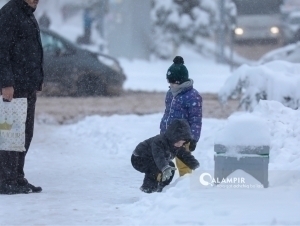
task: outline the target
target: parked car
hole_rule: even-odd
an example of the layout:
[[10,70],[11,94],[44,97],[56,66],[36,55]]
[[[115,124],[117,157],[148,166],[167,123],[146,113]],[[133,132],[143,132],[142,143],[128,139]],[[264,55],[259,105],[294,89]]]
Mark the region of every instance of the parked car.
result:
[[296,12],[294,12],[290,13],[284,21],[283,23],[282,30],[283,40],[285,44],[296,43],[294,42],[300,41],[300,12],[298,11]]
[[115,95],[120,95],[123,89],[123,84],[126,78],[118,61],[114,58],[110,56],[90,51],[82,48],[74,44],[53,31],[47,29],[41,28],[41,36],[44,55],[44,73],[45,71],[44,87],[42,95],[55,96],[83,96],[102,95],[106,96]]

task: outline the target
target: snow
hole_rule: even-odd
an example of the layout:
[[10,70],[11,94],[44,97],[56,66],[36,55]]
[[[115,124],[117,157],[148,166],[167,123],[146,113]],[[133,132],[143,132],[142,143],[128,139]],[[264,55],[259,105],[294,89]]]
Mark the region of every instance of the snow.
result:
[[[108,117],[92,116],[72,125],[58,125],[36,124],[35,134],[27,160],[25,169],[27,178],[33,183],[42,186],[44,190],[39,194],[1,196],[0,207],[0,219],[1,225],[103,225],[169,225],[256,224],[277,224],[284,225],[300,223],[299,209],[300,167],[300,154],[298,150],[300,143],[299,133],[300,123],[299,111],[288,109],[277,102],[263,101],[252,114],[267,121],[270,132],[271,141],[270,160],[270,187],[266,189],[228,189],[211,186],[203,188],[199,187],[192,188],[190,184],[195,183],[198,179],[188,175],[180,178],[176,174],[173,182],[161,193],[147,194],[140,192],[139,187],[142,183],[143,175],[132,168],[130,161],[130,157],[133,150],[139,142],[158,133],[158,123],[163,114],[157,114],[141,116],[132,115],[122,116],[116,115]],[[227,120],[203,119],[203,125],[202,136],[194,154],[201,164],[201,170],[211,171],[214,167],[213,148],[216,132],[220,130],[226,126]],[[248,112],[244,118],[251,118]]]
[[271,51],[262,56],[258,62],[258,64],[263,64],[272,61],[278,60],[282,60],[295,63],[300,63],[300,42],[296,42],[298,43],[290,44],[288,45]]
[[229,97],[240,96],[240,101],[241,105],[244,109],[252,111],[260,99],[275,100],[281,102],[286,106],[295,109],[299,108],[300,100],[300,93],[298,88],[300,83],[300,64],[292,63],[284,61],[272,61],[262,65],[254,66],[244,65],[240,67],[228,78],[223,86],[219,91],[219,98],[222,103],[226,103]]
[[[47,123],[36,123],[34,137],[25,164],[26,177],[32,184],[43,186],[43,192],[38,194],[1,196],[0,203],[0,225],[168,225],[300,225],[300,196],[299,192],[300,186],[300,110],[289,109],[276,101],[261,101],[253,109],[253,113],[240,113],[226,120],[204,118],[201,137],[196,149],[193,153],[202,166],[192,174],[179,178],[177,172],[172,182],[162,193],[146,194],[139,190],[144,176],[132,168],[130,161],[131,153],[139,142],[159,133],[159,123],[163,113],[140,116],[134,115],[116,115],[105,117],[94,115],[71,125],[62,125]],[[214,146],[218,132],[224,130],[231,120],[235,122],[233,128],[236,133],[242,127],[236,123],[252,123],[261,129],[268,128],[268,134],[260,131],[256,134],[248,129],[244,128],[253,142],[263,143],[269,135],[270,142],[269,189],[244,189],[224,188],[213,186],[201,187],[197,175],[203,171],[212,172],[214,167]],[[151,91],[165,91],[169,88],[164,75],[172,62],[153,59],[149,61],[119,59],[128,77],[124,89]],[[217,93],[230,75],[228,67],[214,63],[213,59],[205,58],[186,48],[180,48],[178,54],[183,56],[191,77],[195,82],[195,87],[201,92]],[[275,77],[287,72],[292,78],[299,66],[276,63],[272,72]],[[65,26],[71,31],[63,34],[74,39],[79,32],[71,26]],[[275,87],[280,93],[289,89],[284,84],[277,82]],[[254,68],[262,76],[271,69],[265,67],[261,70]],[[230,176],[247,176],[245,172],[237,171]],[[253,141],[261,135],[261,140]],[[233,139],[227,135],[228,141]],[[259,124],[262,120],[266,124]],[[280,68],[286,68],[282,72]]]
[[216,144],[221,144],[227,146],[265,146],[263,145],[269,146],[270,137],[269,136],[269,130],[265,120],[260,117],[253,115],[249,113],[235,113],[228,118],[227,123],[223,130],[219,131],[216,136],[215,141]]
[[255,109],[253,113],[254,114],[259,116],[263,115],[263,117],[267,122],[270,132],[271,139],[270,140],[270,169],[282,169],[287,170],[300,169],[300,153],[296,147],[299,147],[300,143],[300,110],[295,110],[285,107],[280,103],[276,101],[260,101],[259,105]]

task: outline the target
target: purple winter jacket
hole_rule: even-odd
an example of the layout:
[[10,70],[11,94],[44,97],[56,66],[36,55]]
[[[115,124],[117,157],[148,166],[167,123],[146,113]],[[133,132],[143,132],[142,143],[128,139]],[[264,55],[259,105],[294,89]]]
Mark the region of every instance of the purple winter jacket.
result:
[[162,119],[160,125],[160,133],[164,134],[167,128],[173,120],[177,118],[180,119],[186,119],[191,127],[192,139],[198,142],[201,133],[202,121],[202,98],[198,91],[191,86],[186,88],[180,93],[174,97],[170,89],[167,93],[165,100],[165,111]]

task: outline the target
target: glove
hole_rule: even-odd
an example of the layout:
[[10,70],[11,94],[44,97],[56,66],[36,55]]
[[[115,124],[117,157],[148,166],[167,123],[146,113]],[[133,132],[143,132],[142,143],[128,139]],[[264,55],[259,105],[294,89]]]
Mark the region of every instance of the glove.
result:
[[176,168],[174,167],[168,166],[162,173],[162,181],[166,181],[167,180],[174,174],[171,172],[176,170]]
[[190,141],[189,149],[191,152],[195,150],[196,149],[197,141],[193,140]]
[[192,152],[189,152],[184,149],[179,149],[176,155],[176,157],[180,159],[183,163],[191,169],[194,170],[200,166],[200,165],[197,159],[195,159],[195,157],[190,153]]

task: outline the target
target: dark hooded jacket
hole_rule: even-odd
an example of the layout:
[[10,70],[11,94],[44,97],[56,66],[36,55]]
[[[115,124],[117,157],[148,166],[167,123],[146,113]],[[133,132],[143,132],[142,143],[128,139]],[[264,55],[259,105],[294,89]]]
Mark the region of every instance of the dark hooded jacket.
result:
[[44,74],[42,66],[43,60],[43,52],[39,28],[36,20],[33,14],[34,10],[23,0],[10,0],[6,5],[1,8],[0,13],[0,88],[10,87],[12,86],[17,91],[28,91],[41,90]]
[[153,159],[157,166],[160,171],[164,171],[169,165],[169,162],[175,158],[176,156],[187,165],[190,169],[195,169],[199,166],[199,162],[195,159],[193,155],[192,155],[183,148],[178,148],[174,147],[175,143],[181,140],[190,141],[192,138],[189,125],[186,120],[180,119],[174,119],[164,134],[161,134],[150,138],[140,143],[136,148],[133,153],[133,155],[145,158]]

